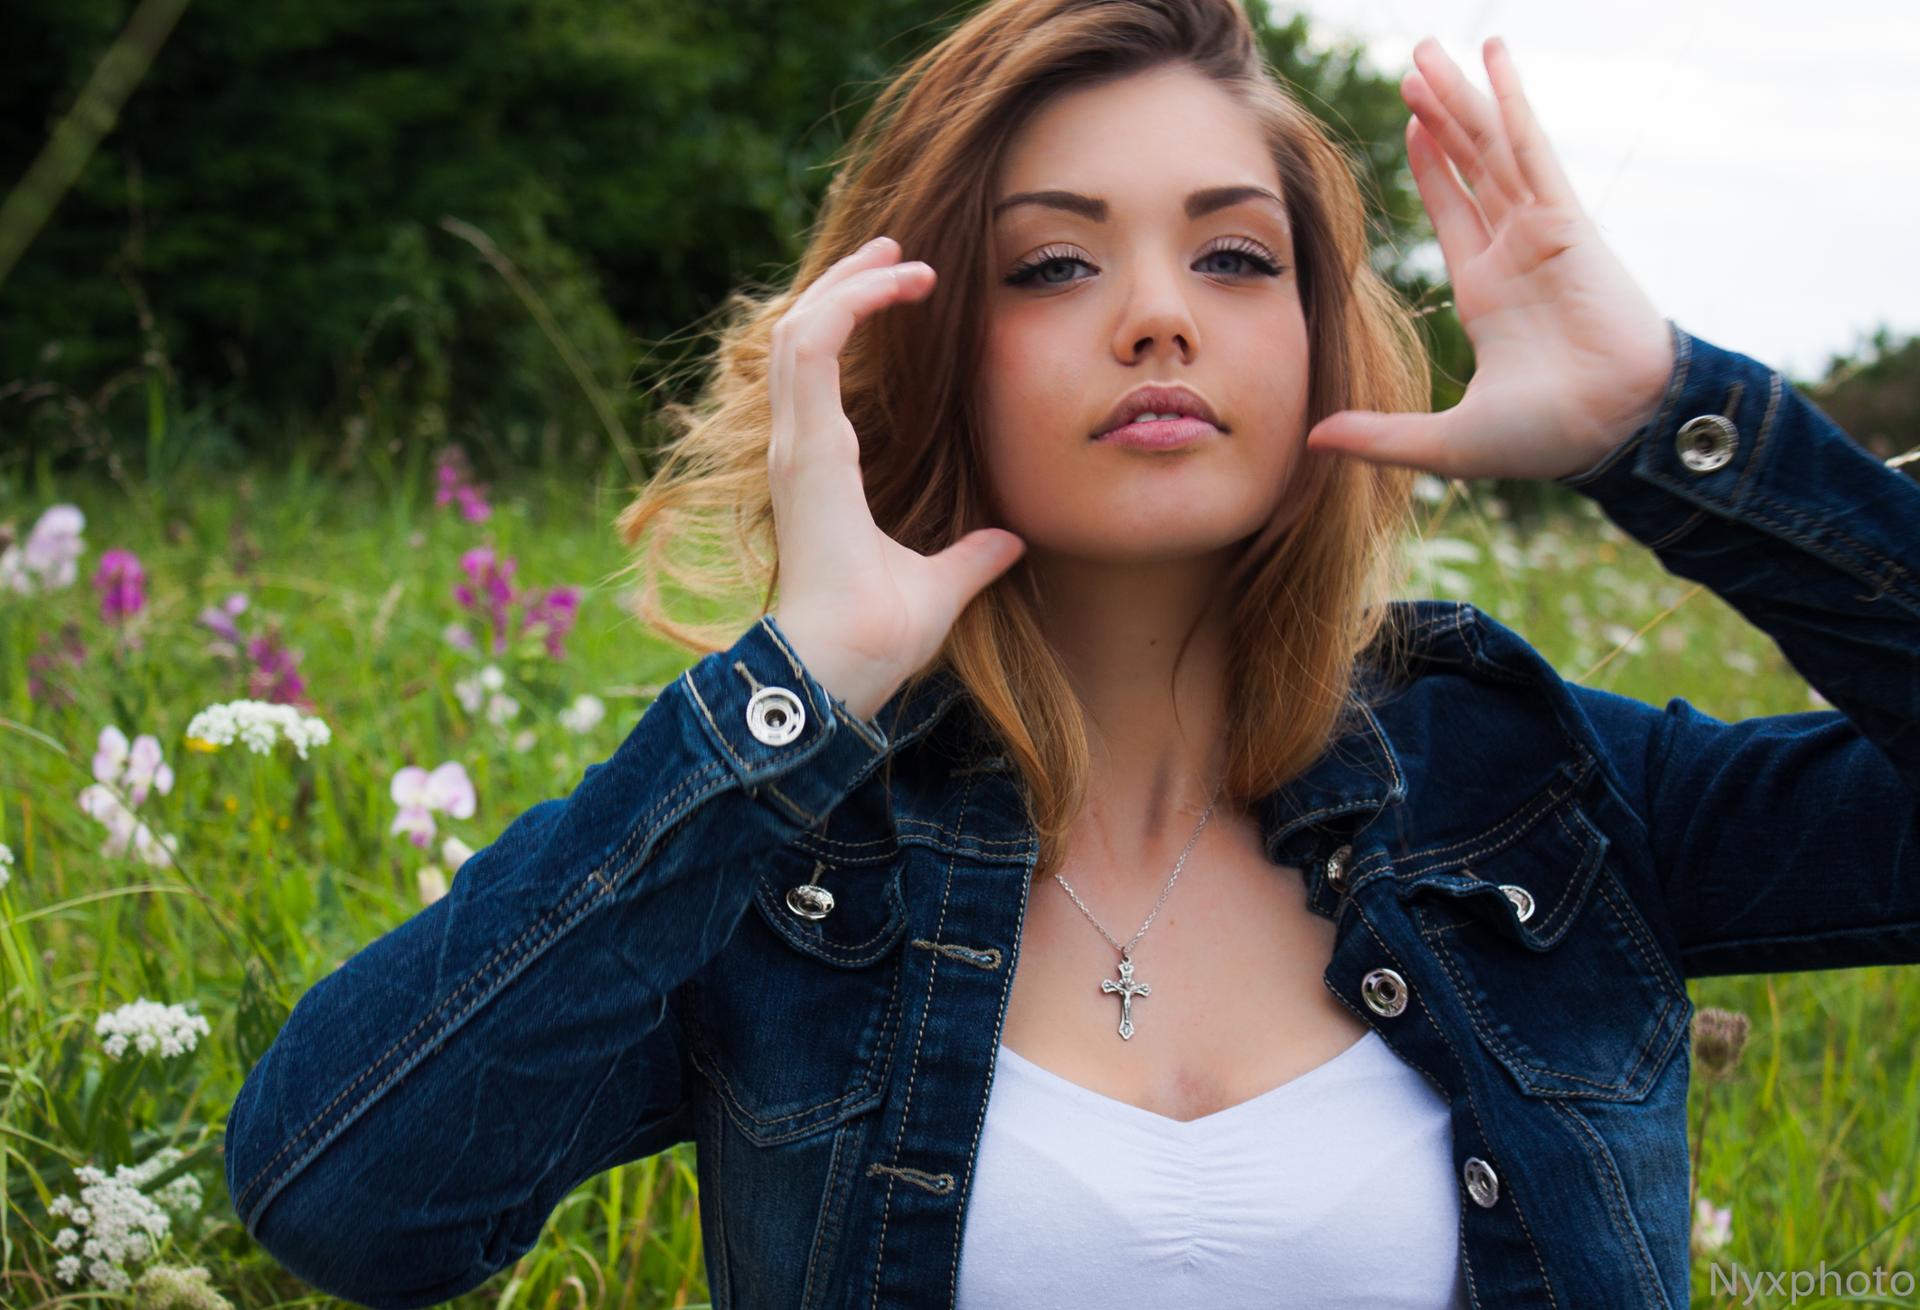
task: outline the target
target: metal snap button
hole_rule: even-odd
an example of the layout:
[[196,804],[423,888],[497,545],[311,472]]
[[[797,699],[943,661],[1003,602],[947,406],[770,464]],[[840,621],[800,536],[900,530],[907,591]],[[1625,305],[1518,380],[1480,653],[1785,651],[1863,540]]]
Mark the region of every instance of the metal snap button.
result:
[[1341,845],[1326,859],[1325,876],[1328,883],[1335,891],[1344,894],[1346,881],[1347,863],[1351,855],[1352,849],[1351,845]]
[[786,906],[796,915],[812,920],[822,919],[834,909],[835,899],[831,891],[819,884],[819,879],[826,867],[822,861],[816,861],[810,881],[790,887],[785,895]]
[[1681,426],[1676,437],[1676,450],[1683,464],[1694,473],[1706,473],[1721,468],[1731,460],[1737,445],[1738,434],[1735,424],[1724,415],[1706,414],[1691,419]]
[[1497,1176],[1489,1164],[1479,1157],[1469,1157],[1465,1162],[1463,1171],[1467,1189],[1472,1199],[1483,1208],[1490,1208],[1497,1203],[1499,1186]]
[[1403,977],[1390,968],[1377,968],[1364,975],[1361,985],[1363,999],[1370,1009],[1385,1017],[1396,1017],[1406,1009],[1408,994],[1408,987]]
[[768,686],[755,691],[749,699],[745,713],[749,729],[757,740],[769,745],[783,745],[797,738],[803,730],[806,718],[803,704],[794,693],[784,687]]
[[1503,892],[1516,908],[1518,920],[1525,922],[1534,914],[1535,900],[1525,888],[1514,884],[1502,884],[1499,889]]

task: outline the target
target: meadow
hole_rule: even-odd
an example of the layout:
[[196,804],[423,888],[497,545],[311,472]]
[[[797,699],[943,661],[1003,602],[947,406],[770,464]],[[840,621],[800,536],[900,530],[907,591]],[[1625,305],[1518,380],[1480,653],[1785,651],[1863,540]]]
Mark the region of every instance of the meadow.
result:
[[[596,473],[522,472],[483,486],[456,451],[398,448],[346,478],[301,453],[216,473],[57,475],[40,465],[0,483],[0,530],[10,523],[16,551],[0,567],[0,1251],[0,1306],[268,1307],[327,1304],[252,1244],[230,1209],[219,1155],[224,1111],[294,1000],[340,961],[444,891],[464,858],[534,802],[571,791],[586,765],[609,756],[656,693],[694,658],[641,627],[625,606],[613,520],[626,484],[614,465]],[[1693,981],[1695,1003],[1746,1017],[1745,1047],[1719,1079],[1695,1067],[1695,1300],[1711,1305],[1708,1267],[1919,1270],[1920,971],[1879,968]],[[1468,598],[1529,637],[1567,676],[1659,704],[1676,695],[1725,720],[1825,706],[1763,635],[1571,496],[1522,515],[1484,488],[1424,479],[1413,594]],[[657,1308],[706,1304],[692,1146],[592,1178],[562,1203],[535,1250],[454,1306]],[[1796,1305],[1920,1305],[1920,1297],[1812,1297]]]

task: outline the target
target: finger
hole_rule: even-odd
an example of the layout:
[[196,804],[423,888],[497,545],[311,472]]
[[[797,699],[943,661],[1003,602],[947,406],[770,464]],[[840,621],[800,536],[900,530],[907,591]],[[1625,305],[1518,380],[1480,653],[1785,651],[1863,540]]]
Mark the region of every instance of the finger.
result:
[[1448,465],[1449,433],[1456,420],[1450,417],[1456,410],[1433,413],[1386,413],[1358,410],[1342,410],[1322,420],[1307,433],[1308,449],[1351,455],[1371,462],[1408,467],[1443,477],[1457,476]]
[[942,593],[954,602],[953,612],[946,616],[949,627],[975,596],[1019,560],[1026,550],[1026,543],[1011,531],[995,528],[971,532],[928,559],[929,566],[942,578]]
[[1403,98],[1427,135],[1434,140],[1456,176],[1465,176],[1464,184],[1475,188],[1469,192],[1491,232],[1512,205],[1484,170],[1476,167],[1477,152],[1470,137],[1441,102],[1431,86],[1419,71],[1413,70],[1403,78],[1400,89]]
[[[932,268],[920,262],[912,262],[855,272],[825,292],[817,305],[803,313],[790,314],[781,352],[787,356],[788,387],[775,401],[774,426],[785,434],[779,453],[769,455],[777,489],[788,496],[808,498],[810,521],[845,523],[843,516],[867,513],[859,477],[857,440],[847,440],[851,430],[842,405],[839,356],[857,324],[895,302],[922,296],[935,284]],[[844,473],[850,465],[857,475],[849,480]]]
[[[1489,216],[1497,225],[1507,208],[1526,201],[1529,197],[1498,116],[1490,101],[1474,87],[1434,39],[1429,36],[1416,45],[1414,55],[1420,72],[1466,141],[1464,157],[1447,134],[1436,133],[1476,192]],[[1499,189],[1498,203],[1488,200],[1488,187]]]
[[808,303],[816,302],[828,291],[854,274],[898,259],[902,252],[899,242],[882,234],[836,260],[804,288],[792,307],[795,311]]
[[774,395],[786,395],[791,382],[791,355],[783,346],[783,339],[790,329],[788,321],[855,273],[897,260],[901,252],[900,244],[892,238],[882,234],[836,260],[810,282],[792,302],[782,320],[775,325],[769,369],[769,387]]
[[1420,197],[1431,218],[1450,276],[1490,244],[1491,231],[1475,200],[1459,180],[1430,133],[1417,118],[1410,118],[1407,127],[1408,155]]
[[1537,197],[1546,203],[1577,206],[1577,197],[1525,96],[1515,63],[1503,39],[1495,36],[1486,42],[1484,50],[1488,71],[1517,165],[1526,183]]

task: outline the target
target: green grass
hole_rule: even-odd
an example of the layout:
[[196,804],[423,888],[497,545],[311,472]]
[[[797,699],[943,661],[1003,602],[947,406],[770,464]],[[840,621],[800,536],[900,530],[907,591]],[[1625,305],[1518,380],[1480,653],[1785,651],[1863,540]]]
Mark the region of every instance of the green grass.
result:
[[[280,465],[213,477],[0,483],[0,516],[25,532],[49,502],[76,502],[89,519],[78,585],[38,596],[0,596],[0,839],[18,856],[0,908],[0,1305],[30,1307],[110,1301],[53,1279],[54,1196],[74,1190],[73,1168],[137,1163],[170,1144],[205,1191],[199,1214],[178,1221],[157,1263],[202,1266],[237,1307],[313,1304],[319,1299],[250,1243],[229,1210],[218,1151],[222,1118],[246,1071],[306,986],[419,906],[418,869],[441,858],[389,834],[391,774],[402,764],[461,760],[477,787],[478,813],[438,825],[478,849],[528,805],[571,789],[586,764],[606,757],[689,656],[636,626],[608,578],[624,559],[610,527],[620,483],[530,473],[495,491],[493,520],[473,525],[434,505],[422,461],[373,463],[352,483],[312,473],[296,453]],[[1744,1011],[1754,1023],[1743,1066],[1716,1090],[1700,1151],[1701,1194],[1733,1209],[1731,1242],[1695,1263],[1695,1298],[1708,1305],[1707,1259],[1749,1269],[1914,1267],[1920,1148],[1920,974],[1877,968],[1694,982],[1695,1003]],[[1805,709],[1818,704],[1766,638],[1713,596],[1671,576],[1585,504],[1519,531],[1485,491],[1434,505],[1418,594],[1466,596],[1533,640],[1569,676],[1657,703],[1678,694],[1724,719]],[[537,1249],[456,1306],[647,1307],[705,1304],[691,1146],[592,1179],[561,1205]],[[566,660],[501,660],[521,714],[501,729],[464,710],[453,688],[481,662],[444,642],[462,550],[485,542],[518,559],[520,581],[585,588]],[[214,654],[194,616],[236,589],[252,598],[243,626],[280,618],[332,741],[301,762],[283,745],[271,756],[189,750],[186,724],[201,707],[246,694],[238,672]],[[139,813],[181,843],[176,868],[101,857],[102,826],[77,808],[99,729],[157,735],[178,781]],[[97,1015],[141,995],[197,1008],[213,1031],[184,1057],[110,1061],[92,1029]],[[147,569],[149,602],[128,642],[102,620],[86,576],[109,546],[135,550]],[[89,650],[85,664],[56,676],[72,703],[28,697],[29,655],[71,621]],[[583,691],[606,701],[607,719],[583,737],[559,727],[554,714]]]

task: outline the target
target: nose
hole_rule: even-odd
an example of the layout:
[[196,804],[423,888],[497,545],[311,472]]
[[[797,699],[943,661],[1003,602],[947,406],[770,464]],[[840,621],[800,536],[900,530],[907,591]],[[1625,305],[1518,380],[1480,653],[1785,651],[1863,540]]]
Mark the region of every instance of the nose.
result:
[[1129,288],[1116,325],[1113,343],[1116,359],[1128,366],[1157,353],[1173,352],[1182,362],[1190,362],[1198,346],[1197,326],[1178,282],[1178,274],[1152,268],[1139,274]]

